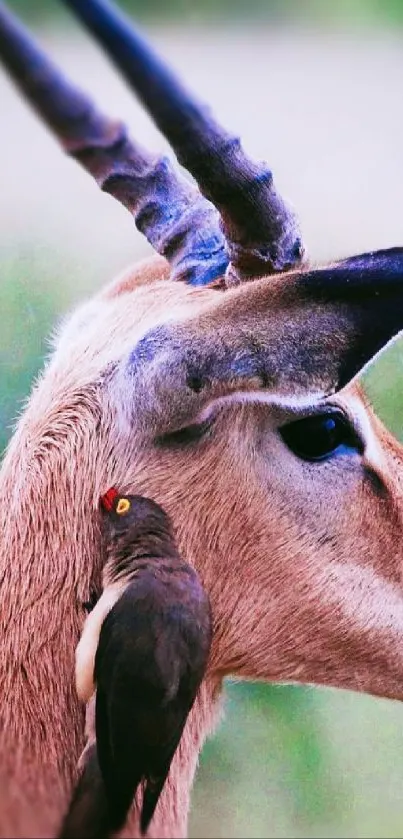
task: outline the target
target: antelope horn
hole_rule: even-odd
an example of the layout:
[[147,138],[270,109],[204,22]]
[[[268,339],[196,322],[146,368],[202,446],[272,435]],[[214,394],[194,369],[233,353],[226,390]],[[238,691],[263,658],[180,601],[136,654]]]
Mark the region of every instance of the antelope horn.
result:
[[205,197],[217,207],[220,213],[231,261],[230,274],[237,280],[296,268],[301,264],[304,251],[296,217],[275,189],[272,174],[265,164],[254,163],[245,155],[238,138],[227,133],[213,118],[208,111],[193,98],[152,50],[126,18],[107,0],[63,0],[94,35],[123,74],[173,148],[180,163],[192,173]]
[[198,190],[175,171],[167,158],[155,157],[130,140],[124,125],[103,115],[83,93],[69,82],[47,57],[18,20],[0,3],[0,58],[19,88],[44,121],[60,141],[66,152],[81,163],[94,177],[101,188],[122,203],[133,215],[137,226],[156,250],[167,258],[171,265],[173,277],[197,285],[206,284],[224,274],[228,261],[216,209],[200,194]]

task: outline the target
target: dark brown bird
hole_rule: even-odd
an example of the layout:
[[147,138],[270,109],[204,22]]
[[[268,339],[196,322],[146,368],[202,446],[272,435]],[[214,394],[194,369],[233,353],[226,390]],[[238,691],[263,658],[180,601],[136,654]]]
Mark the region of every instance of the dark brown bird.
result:
[[[103,595],[87,621],[92,627],[92,635],[98,631],[93,677],[96,687],[95,725],[96,749],[93,744],[82,757],[83,769],[60,835],[64,837],[83,836],[106,837],[122,828],[138,787],[142,784],[143,796],[140,824],[142,832],[146,832],[152,818],[190,711],[206,669],[212,638],[212,620],[209,600],[194,569],[181,559],[176,547],[170,519],[161,507],[152,500],[140,496],[120,495],[113,488],[101,499],[106,558],[103,574]],[[79,693],[88,697],[88,674],[82,678],[83,656],[77,655]]]

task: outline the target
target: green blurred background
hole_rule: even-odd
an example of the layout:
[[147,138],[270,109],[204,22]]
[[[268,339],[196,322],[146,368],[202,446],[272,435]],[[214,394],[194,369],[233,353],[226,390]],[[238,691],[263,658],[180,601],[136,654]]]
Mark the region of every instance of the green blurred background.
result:
[[[297,21],[324,22],[344,21],[362,23],[368,21],[376,25],[379,21],[394,22],[403,20],[403,5],[401,0],[339,0],[333,3],[326,0],[122,0],[121,6],[125,7],[139,20],[156,21],[211,20],[235,23],[240,20],[261,20],[293,22]],[[25,17],[42,22],[59,16],[60,12],[56,0],[12,0],[10,4]]]
[[[151,33],[158,47],[232,128],[240,132],[250,153],[269,159],[281,189],[298,208],[312,258],[317,261],[403,242],[403,165],[402,156],[403,0],[169,0],[127,0],[126,5]],[[226,721],[204,751],[193,800],[191,831],[192,837],[398,837],[403,836],[403,709],[397,704],[342,692],[297,687],[228,684]],[[124,210],[98,191],[90,179],[60,153],[56,145],[16,95],[4,75],[0,74],[1,131],[0,136],[0,362],[0,436],[3,449],[47,349],[47,339],[60,316],[128,263],[149,252]],[[77,81],[83,81],[109,112],[125,116],[135,136],[153,149],[164,147],[163,141],[97,50],[54,0],[9,0],[9,4],[29,20],[49,49]],[[399,340],[368,372],[365,385],[380,414],[396,435],[403,439],[401,418],[402,344]]]

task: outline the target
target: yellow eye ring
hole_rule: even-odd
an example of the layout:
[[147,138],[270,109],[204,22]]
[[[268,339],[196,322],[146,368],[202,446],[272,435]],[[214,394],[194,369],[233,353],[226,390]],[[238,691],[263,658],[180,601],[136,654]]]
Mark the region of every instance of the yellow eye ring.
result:
[[119,515],[124,515],[129,511],[131,506],[130,501],[126,498],[121,498],[118,503],[116,507],[116,513]]

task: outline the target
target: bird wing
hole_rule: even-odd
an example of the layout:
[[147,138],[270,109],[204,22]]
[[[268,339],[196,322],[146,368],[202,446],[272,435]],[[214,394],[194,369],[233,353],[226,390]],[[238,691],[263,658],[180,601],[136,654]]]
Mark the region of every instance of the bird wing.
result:
[[96,708],[96,727],[98,758],[105,784],[114,829],[119,830],[124,824],[139,783],[144,781],[144,797],[141,827],[145,831],[151,819],[205,669],[204,655],[202,668],[196,668],[198,645],[191,605],[170,598],[169,586],[145,575],[142,579],[137,579],[129,585],[102,625],[95,663],[95,680],[97,685]]

